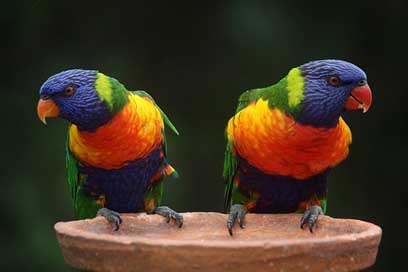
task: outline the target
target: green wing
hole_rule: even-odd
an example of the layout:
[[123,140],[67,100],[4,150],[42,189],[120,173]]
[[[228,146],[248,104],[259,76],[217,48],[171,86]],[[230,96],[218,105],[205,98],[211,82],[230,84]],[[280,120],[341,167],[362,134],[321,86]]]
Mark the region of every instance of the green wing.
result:
[[154,104],[160,112],[165,123],[176,135],[179,135],[179,132],[167,116],[161,109],[154,100],[152,96],[145,91],[141,90],[136,90],[138,91],[132,91],[132,93],[142,97],[146,97],[150,99]]
[[[237,159],[234,153],[233,148],[234,150],[233,143],[228,140],[225,152],[224,165],[223,172],[223,176],[226,181],[226,184],[224,196],[224,205],[225,209],[228,209],[231,203],[231,200],[233,188],[233,180],[236,174],[237,168]],[[261,89],[252,89],[254,90],[249,90],[240,95],[238,101],[238,105],[236,109],[236,113],[247,107],[250,103],[256,101],[260,97],[260,93]]]
[[248,90],[241,94],[238,100],[238,105],[235,113],[237,113],[246,107],[252,102],[256,101],[257,100],[261,97],[262,91],[264,91],[264,89],[260,88],[258,89],[256,89]]
[[229,209],[229,207],[231,203],[232,189],[233,185],[233,180],[235,176],[237,168],[237,159],[232,150],[233,150],[233,143],[229,141],[227,143],[225,154],[224,163],[223,176],[226,181],[226,184],[224,196],[224,205],[225,209]]
[[69,148],[69,136],[66,144],[66,156],[67,178],[69,190],[72,200],[72,204],[74,208],[74,214],[77,219],[91,218],[95,217],[97,212],[102,206],[97,203],[98,202],[88,197],[83,193],[82,186],[87,182],[87,176],[81,174],[79,170],[78,163],[76,159],[72,154]]

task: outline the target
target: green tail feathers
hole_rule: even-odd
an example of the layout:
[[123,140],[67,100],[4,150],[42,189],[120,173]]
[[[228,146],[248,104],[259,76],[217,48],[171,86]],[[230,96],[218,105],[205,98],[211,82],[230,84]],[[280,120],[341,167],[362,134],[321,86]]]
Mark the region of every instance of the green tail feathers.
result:
[[175,179],[179,178],[179,175],[177,171],[175,170],[174,172],[170,174],[170,178],[171,177]]
[[227,210],[229,206],[231,198],[233,184],[233,180],[236,173],[237,167],[237,160],[233,153],[233,146],[232,142],[228,141],[226,148],[225,155],[223,172],[223,176],[227,183],[225,188],[224,201],[224,206]]
[[232,144],[229,140],[226,147],[224,163],[223,174],[224,179],[228,180],[235,175],[237,165],[237,161],[235,156],[233,154],[232,148]]
[[179,133],[175,126],[173,124],[164,112],[156,105],[160,112],[166,125],[177,135],[179,135]]

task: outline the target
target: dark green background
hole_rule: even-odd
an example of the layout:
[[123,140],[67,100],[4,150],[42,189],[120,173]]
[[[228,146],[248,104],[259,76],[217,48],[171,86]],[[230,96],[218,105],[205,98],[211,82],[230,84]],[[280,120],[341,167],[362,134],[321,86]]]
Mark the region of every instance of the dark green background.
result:
[[294,2],[226,1],[211,5],[204,1],[135,2],[127,6],[118,1],[88,3],[84,2],[39,0],[35,1],[3,1],[1,8],[1,122],[1,191],[0,270],[51,271],[68,271],[59,250],[53,228],[54,222],[73,219],[65,178],[64,148],[67,124],[60,120],[51,120],[45,128],[36,117],[36,106],[39,87],[50,75],[69,68],[97,69],[120,80],[130,89],[144,89],[149,91],[168,114],[181,132],[179,138],[169,134],[169,160],[182,175],[178,181],[168,180],[165,190],[165,203],[181,211],[222,211],[224,186],[221,176],[225,141],[223,131],[228,119],[233,113],[239,94],[246,89],[268,85],[280,79],[293,67],[313,59],[336,58],[351,61],[366,70],[374,97],[372,109],[365,115],[358,112],[346,113],[345,118],[354,133],[350,157],[334,170],[330,180],[329,216],[367,220],[380,225],[384,232],[377,263],[370,271],[400,271],[407,249],[405,236],[407,197],[406,165],[408,148],[407,141],[408,91],[406,86],[407,36],[407,7],[403,0],[386,1],[376,4],[372,1],[302,1]]

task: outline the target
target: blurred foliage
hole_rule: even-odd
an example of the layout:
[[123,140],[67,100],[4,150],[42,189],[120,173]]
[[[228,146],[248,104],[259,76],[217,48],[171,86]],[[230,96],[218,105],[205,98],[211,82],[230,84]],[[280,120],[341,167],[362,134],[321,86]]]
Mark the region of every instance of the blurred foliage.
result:
[[53,228],[54,222],[73,219],[65,180],[64,149],[67,124],[60,120],[51,120],[45,128],[35,116],[39,87],[48,76],[68,68],[94,68],[117,78],[129,88],[148,90],[172,119],[182,134],[178,137],[169,134],[169,160],[181,174],[180,180],[166,182],[164,202],[180,211],[222,211],[224,185],[221,177],[224,146],[224,128],[235,107],[238,95],[246,89],[269,85],[284,76],[291,68],[313,59],[334,58],[349,60],[366,70],[374,96],[373,108],[366,114],[347,113],[345,118],[354,132],[350,158],[334,170],[330,180],[329,215],[337,217],[357,218],[378,224],[385,230],[377,263],[370,271],[394,271],[405,264],[403,257],[408,249],[404,241],[405,213],[407,205],[407,186],[405,174],[408,128],[407,88],[405,82],[407,51],[407,6],[404,0],[375,2],[367,1],[220,1],[210,4],[206,2],[150,1],[134,1],[128,7],[120,2],[27,0],[3,2],[0,12],[2,35],[2,82],[1,169],[0,173],[2,214],[0,244],[2,271],[68,271],[59,250]]

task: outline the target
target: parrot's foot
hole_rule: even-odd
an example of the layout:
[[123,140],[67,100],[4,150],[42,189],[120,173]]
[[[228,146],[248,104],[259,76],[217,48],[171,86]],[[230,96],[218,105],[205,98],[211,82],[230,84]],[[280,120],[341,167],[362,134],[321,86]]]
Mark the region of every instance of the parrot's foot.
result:
[[314,205],[313,205],[305,211],[301,219],[301,224],[300,226],[303,230],[304,225],[308,224],[310,232],[313,232],[313,228],[315,225],[318,219],[319,215],[323,215],[323,212],[320,206]]
[[175,221],[179,228],[181,228],[183,224],[183,216],[176,212],[170,208],[166,206],[158,206],[160,207],[156,207],[152,213],[153,214],[157,214],[167,218],[167,222],[168,224],[171,220],[171,219],[175,220]]
[[114,211],[106,208],[102,208],[98,210],[97,215],[98,216],[102,216],[106,218],[110,223],[114,223],[115,225],[115,230],[116,232],[119,228],[119,226],[122,222],[122,220],[120,216],[120,213]]
[[240,227],[243,228],[243,219],[247,212],[247,210],[246,206],[239,204],[235,204],[231,206],[230,211],[228,216],[227,225],[228,230],[230,235],[232,236],[233,234],[232,229],[234,225],[235,221],[237,221]]

